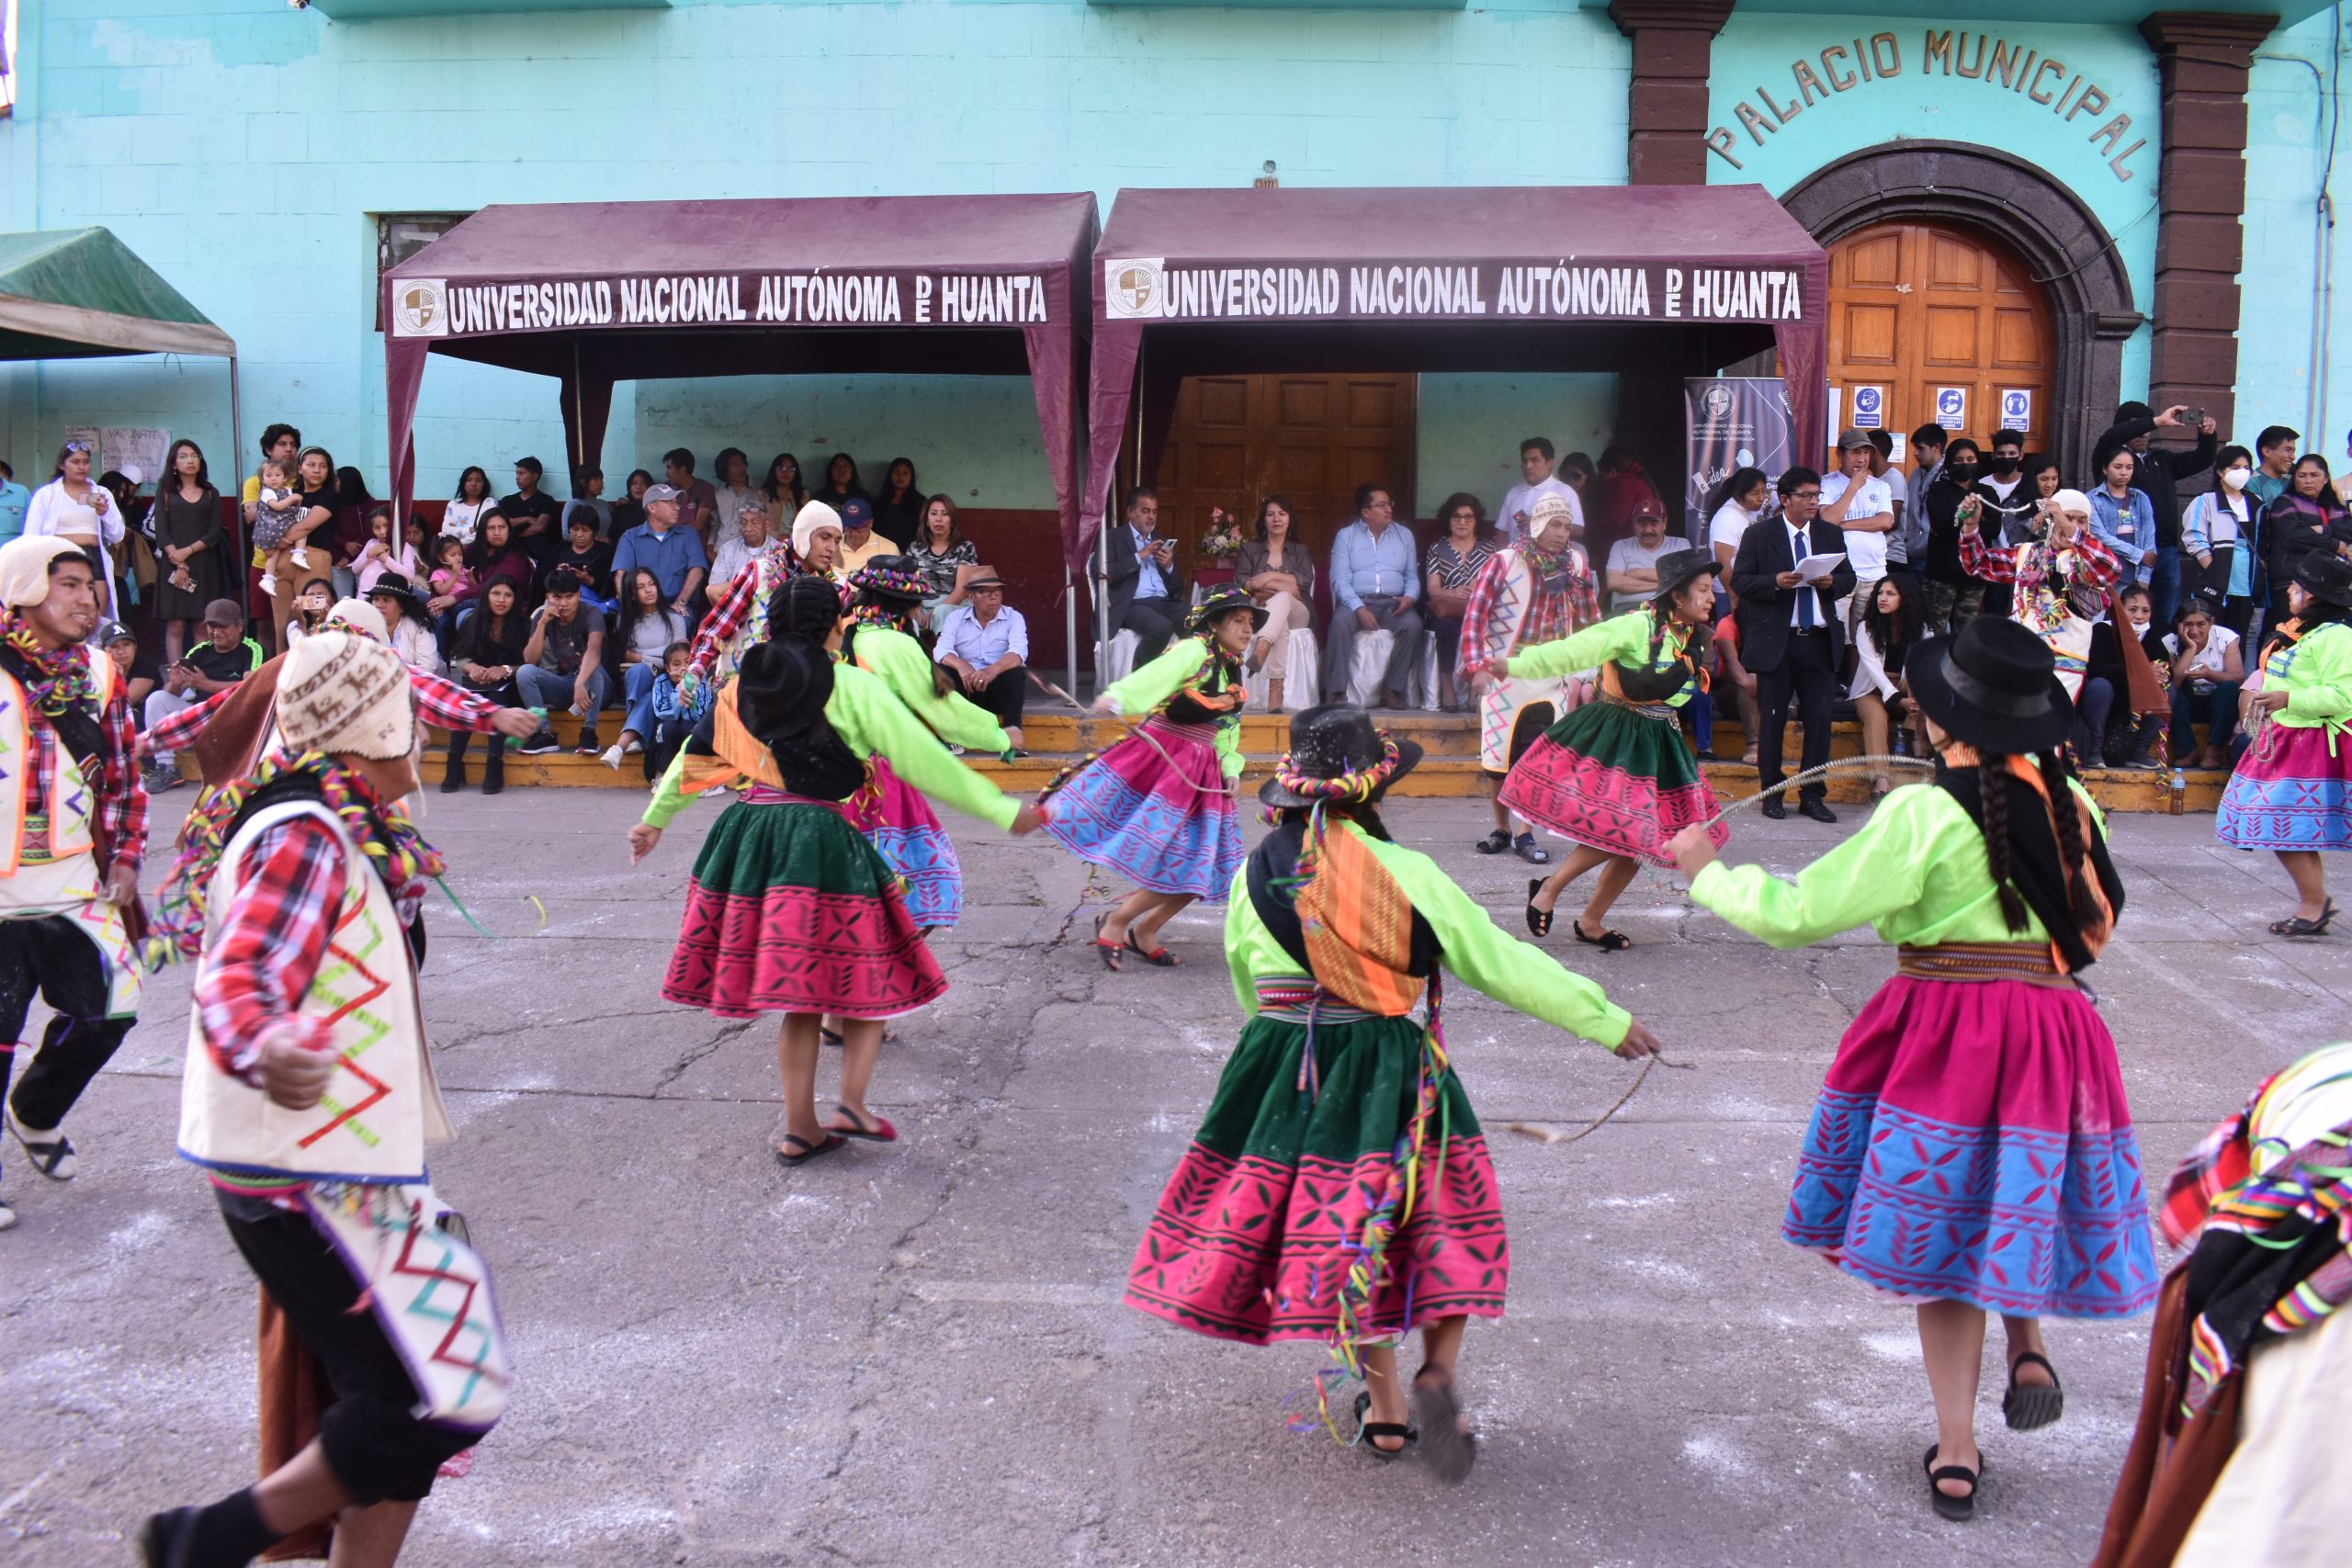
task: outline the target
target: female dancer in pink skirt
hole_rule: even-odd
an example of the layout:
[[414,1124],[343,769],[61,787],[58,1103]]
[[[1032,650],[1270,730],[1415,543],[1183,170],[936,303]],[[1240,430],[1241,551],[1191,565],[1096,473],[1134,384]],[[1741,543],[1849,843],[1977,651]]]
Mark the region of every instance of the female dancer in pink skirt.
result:
[[1040,795],[1045,831],[1088,863],[1109,869],[1137,884],[1137,890],[1097,919],[1094,946],[1105,967],[1117,972],[1129,951],[1162,968],[1181,962],[1155,940],[1165,920],[1194,899],[1222,902],[1244,856],[1233,792],[1243,767],[1238,737],[1244,694],[1241,657],[1268,614],[1238,588],[1226,588],[1207,597],[1190,617],[1187,635],[1097,698],[1096,712],[1117,716],[1144,712],[1149,716],[1114,744],[1059,774]]
[[1905,674],[1945,767],[1936,784],[1895,789],[1854,835],[1787,883],[1754,865],[1723,866],[1707,835],[1686,829],[1670,846],[1697,901],[1779,948],[1803,946],[1867,921],[1899,950],[1898,971],[1863,1009],[1841,1040],[1804,1139],[1782,1235],[1880,1291],[1915,1304],[1939,1430],[1925,1461],[1933,1508],[1948,1519],[1971,1516],[1982,1466],[1973,1421],[1987,1311],[2003,1315],[2009,1372],[2002,1410],[2011,1429],[2035,1429],[2060,1418],[2064,1398],[2041,1334],[2040,1318],[2125,1316],[2147,1309],[2156,1290],[2147,1199],[2113,1041],[2076,976],[2097,958],[2124,902],[2095,809],[2061,752],[2074,716],[2049,646],[2016,621],[1984,616],[1913,651]]

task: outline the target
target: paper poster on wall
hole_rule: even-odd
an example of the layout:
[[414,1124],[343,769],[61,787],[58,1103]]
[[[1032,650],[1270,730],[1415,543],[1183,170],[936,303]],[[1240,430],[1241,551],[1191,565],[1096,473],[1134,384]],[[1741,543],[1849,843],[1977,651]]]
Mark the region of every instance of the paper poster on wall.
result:
[[155,485],[162,472],[164,458],[171,439],[167,430],[146,427],[104,427],[99,444],[105,468],[136,476],[141,484]]
[[1833,434],[1843,428],[1842,412],[1842,389],[1833,384],[1828,389],[1827,428]]
[[1906,436],[1899,431],[1892,434],[1892,450],[1889,456],[1890,464],[1898,467],[1907,462],[1908,458],[1907,449],[1908,444]]
[[1959,431],[1966,428],[1967,389],[1962,387],[1946,386],[1936,389],[1936,423],[1946,431]]
[[1883,386],[1858,385],[1853,389],[1853,404],[1852,425],[1856,428],[1870,430],[1881,428],[1883,423],[1886,389]]
[[2032,390],[2029,389],[2003,389],[2000,395],[2001,427],[2024,433],[2031,430]]
[[101,432],[97,427],[70,425],[64,428],[62,443],[65,446],[79,446],[90,454],[92,464],[91,477],[94,480],[103,470]]

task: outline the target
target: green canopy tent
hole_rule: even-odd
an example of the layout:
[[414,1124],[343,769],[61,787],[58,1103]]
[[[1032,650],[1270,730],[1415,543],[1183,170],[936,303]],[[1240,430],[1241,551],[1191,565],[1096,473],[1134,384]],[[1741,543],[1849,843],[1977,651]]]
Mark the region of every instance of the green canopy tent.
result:
[[[175,354],[220,357],[228,361],[232,453],[242,453],[235,343],[103,226],[72,230],[0,233],[0,361],[107,357],[143,354]],[[243,526],[233,524],[237,559],[243,557]]]

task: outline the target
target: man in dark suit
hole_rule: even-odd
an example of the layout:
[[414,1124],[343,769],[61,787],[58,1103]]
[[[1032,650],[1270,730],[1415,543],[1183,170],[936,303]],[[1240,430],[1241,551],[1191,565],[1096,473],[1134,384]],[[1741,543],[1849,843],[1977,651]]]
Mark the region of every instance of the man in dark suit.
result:
[[1110,631],[1133,630],[1139,637],[1134,663],[1140,668],[1162,653],[1188,607],[1182,574],[1174,560],[1174,541],[1156,535],[1158,496],[1148,487],[1136,487],[1125,498],[1124,525],[1107,527],[1107,579],[1099,560],[1096,565],[1098,585],[1106,595]]
[[[1760,734],[1757,738],[1760,784],[1768,789],[1782,782],[1782,734],[1792,693],[1798,702],[1804,730],[1802,767],[1808,771],[1828,761],[1833,693],[1842,649],[1843,626],[1833,605],[1855,591],[1855,572],[1843,559],[1829,576],[1801,580],[1794,567],[1804,557],[1843,553],[1844,539],[1841,530],[1818,519],[1822,478],[1811,468],[1793,467],[1779,479],[1781,513],[1760,519],[1744,533],[1732,565],[1741,660],[1756,677]],[[1838,819],[1825,803],[1825,783],[1816,779],[1799,788],[1800,814],[1826,824]],[[1761,808],[1766,817],[1780,819],[1787,814],[1782,797],[1774,795]]]

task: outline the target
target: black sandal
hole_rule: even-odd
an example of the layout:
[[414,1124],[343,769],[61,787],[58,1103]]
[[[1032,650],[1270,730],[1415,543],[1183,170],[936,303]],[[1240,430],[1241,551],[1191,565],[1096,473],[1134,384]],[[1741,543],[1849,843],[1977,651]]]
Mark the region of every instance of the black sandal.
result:
[[1441,1480],[1456,1485],[1468,1477],[1477,1457],[1476,1436],[1464,1428],[1460,1406],[1451,1379],[1425,1366],[1414,1378],[1413,1406],[1419,1418],[1424,1453]]
[[[1973,1517],[1983,1466],[1981,1456],[1979,1468],[1973,1470],[1959,1465],[1937,1466],[1936,1460],[1940,1446],[1937,1443],[1927,1450],[1924,1460],[1932,1504],[1937,1514],[1949,1520],[1964,1521]],[[1965,1495],[1957,1496],[1944,1493],[1939,1483],[1947,1481],[1964,1481],[1971,1488]]]
[[1533,834],[1530,832],[1519,835],[1512,846],[1519,858],[1530,864],[1547,865],[1552,863],[1550,852],[1536,843]]
[[[2011,1363],[2007,1388],[2001,1405],[2007,1425],[2013,1430],[2033,1430],[2056,1423],[2064,1414],[2063,1391],[2054,1368],[2046,1357],[2035,1351],[2021,1352]],[[2024,1385],[2018,1381],[2018,1368],[2030,1361],[2040,1365],[2052,1378],[2048,1385]]]
[[1542,888],[1544,879],[1531,879],[1529,886],[1529,897],[1525,910],[1526,922],[1531,932],[1538,938],[1547,936],[1553,926],[1555,911],[1540,909],[1532,901],[1535,895]]
[[797,1152],[780,1147],[775,1151],[778,1163],[789,1168],[845,1146],[846,1139],[838,1134],[829,1134],[822,1141],[813,1145],[795,1134],[787,1133],[784,1134],[784,1143],[797,1146]]
[[74,1147],[62,1133],[52,1129],[49,1137],[37,1136],[21,1122],[11,1110],[6,1118],[8,1129],[22,1147],[28,1162],[43,1178],[54,1181],[69,1181],[76,1173],[77,1164]]
[[1579,943],[1596,946],[1606,952],[1623,951],[1634,945],[1629,938],[1620,931],[1605,928],[1599,937],[1589,936],[1583,932],[1580,919],[1572,922],[1572,934]]
[[1102,933],[1111,910],[1099,915],[1094,926],[1094,947],[1105,968],[1113,973],[1122,973],[1124,944],[1110,942],[1103,940]]
[[1126,935],[1125,949],[1144,958],[1146,962],[1159,967],[1178,967],[1182,961],[1162,945],[1148,951],[1139,944],[1131,926]]
[[2324,904],[2323,915],[2316,919],[2309,919],[2299,916],[2270,923],[2267,930],[2273,935],[2294,938],[2323,936],[2327,931],[2335,911],[2332,898]]
[[1511,836],[1507,829],[1498,829],[1492,831],[1474,846],[1477,853],[1492,855],[1507,852],[1512,846]]
[[[1382,1462],[1392,1462],[1402,1457],[1419,1439],[1419,1430],[1403,1424],[1370,1421],[1366,1420],[1371,1402],[1369,1393],[1366,1390],[1357,1395],[1354,1408],[1358,1423],[1358,1434],[1354,1445]],[[1385,1450],[1374,1440],[1381,1438],[1394,1438],[1401,1439],[1397,1448]]]

